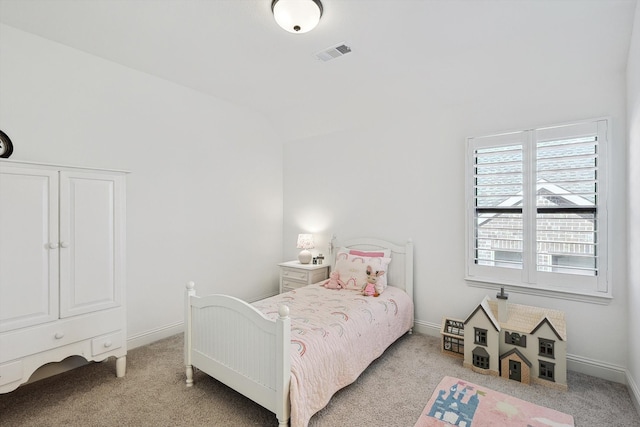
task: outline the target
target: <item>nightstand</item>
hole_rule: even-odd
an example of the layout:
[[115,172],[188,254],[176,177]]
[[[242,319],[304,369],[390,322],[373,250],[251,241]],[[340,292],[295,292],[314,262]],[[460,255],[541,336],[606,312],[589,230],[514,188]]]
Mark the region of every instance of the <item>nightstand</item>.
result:
[[280,267],[280,293],[292,290],[300,287],[319,282],[328,278],[329,276],[329,264],[302,264],[297,260],[278,264]]

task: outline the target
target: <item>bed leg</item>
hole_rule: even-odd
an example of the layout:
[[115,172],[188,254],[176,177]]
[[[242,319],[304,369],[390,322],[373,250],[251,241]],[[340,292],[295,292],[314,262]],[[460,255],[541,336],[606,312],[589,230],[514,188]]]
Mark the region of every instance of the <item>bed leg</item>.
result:
[[287,418],[286,420],[282,421],[284,420],[279,420],[279,427],[288,427],[289,425],[289,421]]
[[413,328],[410,328],[408,332],[409,335],[412,335],[413,333]]
[[193,384],[193,368],[191,365],[187,365],[186,368],[186,385],[187,387],[191,387]]
[[116,375],[119,379],[120,378],[125,376],[126,368],[126,356],[116,357]]

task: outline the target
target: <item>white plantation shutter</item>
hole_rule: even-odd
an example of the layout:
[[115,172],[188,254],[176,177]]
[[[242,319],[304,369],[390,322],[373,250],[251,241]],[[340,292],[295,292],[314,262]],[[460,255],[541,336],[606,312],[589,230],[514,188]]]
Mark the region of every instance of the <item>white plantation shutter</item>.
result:
[[490,278],[494,277],[501,281],[521,281],[523,265],[524,237],[524,222],[523,199],[525,180],[525,164],[524,159],[527,136],[526,131],[473,139],[470,149],[470,171],[472,175],[472,193],[468,201],[471,205],[471,235],[468,256],[472,261],[470,266],[475,276]]
[[[476,213],[475,217],[476,235],[475,256],[477,264],[488,265],[504,264],[502,266],[512,268],[522,268],[522,248],[523,232],[522,209],[523,179],[523,146],[520,144],[497,147],[475,149],[475,197]],[[496,252],[504,254],[511,253],[501,258]]]
[[467,279],[472,280],[589,294],[610,293],[607,285],[606,190],[606,141],[608,129],[607,119],[478,138],[468,139],[467,220]]

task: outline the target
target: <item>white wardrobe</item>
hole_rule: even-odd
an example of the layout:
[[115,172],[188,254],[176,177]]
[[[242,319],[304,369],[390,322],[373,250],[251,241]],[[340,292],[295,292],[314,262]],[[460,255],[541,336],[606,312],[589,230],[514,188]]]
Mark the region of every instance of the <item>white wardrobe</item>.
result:
[[125,173],[121,172],[0,160],[0,393],[9,392],[26,382],[36,369],[45,364],[78,355],[90,361],[100,361],[112,356],[116,356],[116,375],[124,377],[126,364],[125,271]]

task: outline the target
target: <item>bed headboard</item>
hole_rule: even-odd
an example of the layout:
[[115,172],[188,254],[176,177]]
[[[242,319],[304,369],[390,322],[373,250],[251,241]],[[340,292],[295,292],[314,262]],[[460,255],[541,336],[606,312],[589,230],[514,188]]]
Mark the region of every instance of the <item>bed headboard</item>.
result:
[[335,264],[335,256],[339,247],[345,247],[353,249],[372,251],[384,249],[391,249],[391,262],[388,267],[387,278],[388,284],[402,289],[413,299],[413,244],[410,238],[403,247],[384,240],[373,238],[357,238],[336,242],[333,246],[331,262],[332,269]]

